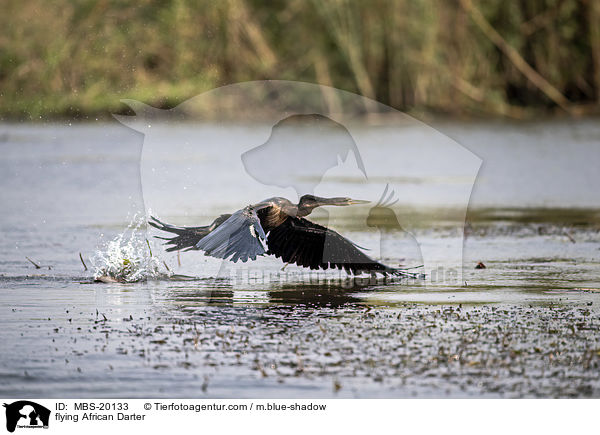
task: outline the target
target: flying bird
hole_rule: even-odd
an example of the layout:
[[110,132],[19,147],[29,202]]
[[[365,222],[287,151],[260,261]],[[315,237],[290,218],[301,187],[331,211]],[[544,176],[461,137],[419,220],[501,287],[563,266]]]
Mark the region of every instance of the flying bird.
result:
[[210,225],[197,227],[184,227],[167,224],[152,216],[148,223],[157,229],[175,234],[174,237],[155,237],[166,240],[167,251],[180,251],[199,250],[212,257],[245,262],[263,255],[273,255],[287,264],[294,264],[312,269],[344,269],[348,274],[359,275],[363,273],[401,276],[414,278],[419,275],[399,268],[390,267],[372,259],[364,253],[358,245],[333,230],[305,219],[315,208],[323,206],[346,206],[370,202],[343,197],[325,198],[304,194],[296,205],[284,197],[274,197],[245,207],[231,214],[224,214],[216,218]]

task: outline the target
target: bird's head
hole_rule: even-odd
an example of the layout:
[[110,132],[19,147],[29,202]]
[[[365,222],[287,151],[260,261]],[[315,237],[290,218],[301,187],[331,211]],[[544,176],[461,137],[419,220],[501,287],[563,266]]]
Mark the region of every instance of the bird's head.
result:
[[329,198],[319,197],[309,194],[301,196],[298,206],[298,216],[305,216],[311,213],[313,209],[322,206],[345,206],[357,204],[364,204],[369,203],[369,201],[352,199],[347,197],[337,197]]

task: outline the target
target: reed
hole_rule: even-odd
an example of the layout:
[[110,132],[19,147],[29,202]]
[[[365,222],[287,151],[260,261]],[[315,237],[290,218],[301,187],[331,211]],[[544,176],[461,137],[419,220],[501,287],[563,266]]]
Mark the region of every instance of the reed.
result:
[[527,118],[544,113],[564,113],[574,116],[600,111],[600,6],[598,0],[386,0],[270,1],[248,0],[200,1],[184,0],[127,2],[120,0],[41,1],[4,0],[0,24],[0,116],[32,119],[65,116],[73,117],[100,116],[122,109],[120,98],[138,99],[160,107],[170,107],[212,87],[246,80],[281,79],[317,82],[359,93],[413,114],[433,113]]

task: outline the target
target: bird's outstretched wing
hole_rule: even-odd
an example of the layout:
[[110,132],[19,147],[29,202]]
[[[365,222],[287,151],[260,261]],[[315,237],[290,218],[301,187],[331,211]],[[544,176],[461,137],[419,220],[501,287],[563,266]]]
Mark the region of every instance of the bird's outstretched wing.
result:
[[176,235],[173,237],[166,237],[154,236],[159,239],[166,240],[165,245],[171,245],[166,248],[166,251],[169,252],[181,250],[186,251],[197,249],[195,246],[202,238],[206,236],[230,217],[230,214],[223,214],[214,220],[212,224],[207,226],[194,227],[176,226],[165,223],[155,217],[151,216],[148,222],[149,225],[162,231],[169,232]]
[[266,238],[265,234],[255,210],[251,205],[234,213],[226,220],[214,230],[204,237],[195,245],[195,249],[203,250],[206,255],[218,258],[229,259],[234,262],[241,260],[245,262],[249,259],[255,260],[257,256],[263,255],[265,251],[263,244]]
[[313,269],[327,269],[332,268],[343,269],[354,274],[359,274],[365,272],[379,272],[385,274],[398,274],[398,270],[384,265],[370,258],[357,247],[354,243],[332,230],[302,218],[290,216],[280,225],[270,230],[267,240],[268,254],[272,254],[286,262],[295,264]]

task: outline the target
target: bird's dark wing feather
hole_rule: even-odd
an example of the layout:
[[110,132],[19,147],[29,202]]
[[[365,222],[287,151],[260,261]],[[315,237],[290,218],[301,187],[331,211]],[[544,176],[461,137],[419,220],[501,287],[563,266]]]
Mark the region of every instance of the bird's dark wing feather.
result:
[[213,231],[201,239],[194,248],[204,251],[205,254],[216,258],[229,259],[234,262],[241,260],[245,263],[249,258],[255,260],[257,256],[265,254],[265,249],[263,243],[266,237],[255,209],[249,206],[234,213]]
[[280,225],[270,230],[267,238],[268,254],[272,254],[286,262],[295,264],[313,269],[324,269],[335,268],[356,274],[367,272],[394,273],[394,269],[377,262],[366,255],[352,242],[334,231],[305,219],[290,216]]
[[165,251],[170,252],[180,250],[187,251],[195,249],[195,245],[204,237],[220,225],[232,215],[229,214],[224,214],[215,219],[211,225],[206,226],[194,227],[176,226],[162,222],[155,217],[151,217],[148,224],[162,231],[163,231],[175,234],[177,236],[171,237],[165,237],[155,236],[155,238],[166,240],[165,245],[170,245]]

